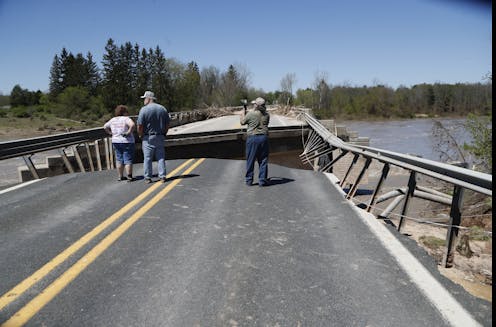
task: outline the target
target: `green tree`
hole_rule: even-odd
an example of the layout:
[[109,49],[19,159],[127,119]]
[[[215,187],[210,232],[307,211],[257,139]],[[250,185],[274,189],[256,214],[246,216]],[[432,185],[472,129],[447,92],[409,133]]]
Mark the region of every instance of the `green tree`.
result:
[[188,63],[185,71],[184,76],[181,87],[183,95],[182,107],[191,110],[196,108],[200,100],[200,81],[201,79],[199,69],[197,63],[192,61],[193,62]]
[[51,65],[49,81],[50,79],[49,90],[51,99],[55,99],[60,94],[68,87],[73,86],[81,86],[87,88],[92,95],[97,95],[100,79],[98,67],[94,61],[90,52],[88,52],[86,59],[80,52],[75,56],[64,48],[63,48],[60,55],[61,56],[55,55]]
[[50,69],[49,88],[49,92],[52,98],[56,98],[63,90],[64,89],[63,78],[63,69],[62,65],[61,60],[58,55],[55,55]]
[[54,114],[59,117],[83,120],[96,120],[102,117],[106,111],[101,97],[95,97],[91,96],[88,90],[80,85],[75,87],[68,87],[58,96],[54,105]]
[[98,94],[101,81],[100,73],[97,64],[93,60],[92,54],[88,51],[84,65],[84,74],[85,76],[84,81],[84,85],[92,96],[96,96]]
[[240,65],[236,65],[230,64],[227,71],[222,74],[220,78],[220,83],[216,93],[216,101],[219,106],[238,106],[241,99],[246,99],[248,95],[248,77],[249,73],[246,68]]
[[[151,79],[152,63],[152,54],[149,54],[146,49],[142,49],[139,58],[137,66],[137,80],[136,84],[137,95],[143,95],[146,90],[150,90],[152,85]],[[139,52],[139,49],[134,50]]]
[[300,105],[309,108],[313,108],[314,104],[313,103],[313,99],[314,95],[313,94],[313,90],[309,88],[305,88],[307,89],[298,89],[296,92],[296,98],[295,103],[296,105]]
[[171,81],[168,70],[168,65],[167,60],[164,55],[161,49],[157,46],[153,52],[149,52],[152,54],[152,64],[151,87],[156,96],[160,102],[166,106],[168,110],[173,111],[176,106],[174,96],[175,96],[171,86]]
[[215,105],[215,95],[219,87],[220,83],[220,73],[219,69],[213,66],[209,66],[201,70],[200,77],[200,91],[201,105],[205,107],[209,107]]
[[20,85],[15,85],[12,90],[10,94],[10,103],[12,107],[25,106],[30,106],[39,104],[39,102],[41,95],[41,91],[33,92],[27,89],[23,89]]
[[105,51],[102,62],[103,66],[102,87],[102,94],[105,105],[108,108],[109,112],[119,104],[122,103],[119,98],[120,94],[119,88],[121,82],[119,78],[120,77],[119,68],[119,56],[118,49],[113,40],[114,39],[109,39],[105,47]]
[[472,136],[472,142],[464,145],[464,149],[468,151],[474,155],[479,165],[483,171],[487,171],[492,174],[492,115],[491,112],[489,116],[478,116],[471,114],[469,115],[465,126]]

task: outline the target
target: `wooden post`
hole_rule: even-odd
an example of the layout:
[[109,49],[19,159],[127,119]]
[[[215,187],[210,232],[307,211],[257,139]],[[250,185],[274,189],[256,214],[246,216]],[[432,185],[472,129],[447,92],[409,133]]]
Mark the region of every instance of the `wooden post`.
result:
[[102,166],[100,152],[99,141],[101,140],[95,140],[94,143],[95,150],[95,154],[97,162],[97,167],[99,171],[102,171]]
[[91,172],[93,172],[95,171],[93,162],[91,153],[90,151],[88,142],[85,142],[86,153],[88,158],[89,163]]
[[28,167],[34,179],[40,179],[40,177],[38,173],[36,168],[31,159],[31,155],[27,156],[23,156],[24,161]]
[[109,153],[109,149],[107,139],[106,137],[104,140],[103,138],[105,152],[105,156],[106,162],[107,170],[109,170],[111,169]]
[[65,165],[69,172],[69,173],[73,173],[75,172],[73,167],[68,158],[63,148],[60,148],[59,151],[59,153],[62,158]]
[[114,151],[113,152],[112,138],[110,137],[106,139],[109,145],[109,149],[110,163],[111,169],[113,169],[115,168]]
[[82,172],[86,172],[85,168],[83,164],[82,160],[77,148],[77,145],[74,145],[72,146],[74,154],[80,170]]

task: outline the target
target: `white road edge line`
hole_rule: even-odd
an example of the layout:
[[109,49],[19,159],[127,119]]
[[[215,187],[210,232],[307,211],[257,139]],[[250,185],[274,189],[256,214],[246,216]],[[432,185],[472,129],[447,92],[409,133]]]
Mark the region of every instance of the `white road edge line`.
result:
[[24,187],[34,183],[42,180],[46,178],[41,178],[43,179],[37,179],[26,182],[23,183],[0,191],[0,194],[8,193],[8,192]]
[[[355,206],[352,201],[347,200],[352,208],[369,228],[374,233],[403,269],[420,290],[438,310],[442,316],[450,325],[463,327],[470,326],[482,326],[473,317],[432,275],[396,238],[375,216]],[[337,185],[338,181],[337,177],[330,173],[324,173],[334,187],[344,195],[344,191]]]

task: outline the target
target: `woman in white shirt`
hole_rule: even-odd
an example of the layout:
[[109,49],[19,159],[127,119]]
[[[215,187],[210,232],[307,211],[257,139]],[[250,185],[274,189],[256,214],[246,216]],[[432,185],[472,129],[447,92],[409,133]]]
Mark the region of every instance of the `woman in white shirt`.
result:
[[[135,150],[135,141],[133,133],[135,128],[135,124],[132,119],[128,117],[128,111],[126,106],[122,105],[118,105],[115,109],[115,117],[114,117],[104,124],[105,131],[112,136],[112,142],[114,150],[118,175],[118,181],[127,180],[128,182],[136,180],[135,179],[132,174],[132,167]],[[123,176],[125,167],[127,176],[128,177]]]

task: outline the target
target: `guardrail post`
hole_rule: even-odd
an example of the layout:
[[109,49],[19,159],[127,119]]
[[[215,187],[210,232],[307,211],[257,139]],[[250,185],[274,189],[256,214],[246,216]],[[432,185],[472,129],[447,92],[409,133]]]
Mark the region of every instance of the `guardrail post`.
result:
[[354,183],[352,187],[349,191],[347,197],[347,199],[351,199],[355,194],[358,188],[360,182],[367,169],[368,169],[372,160],[371,158],[367,158],[363,168],[362,169]]
[[40,177],[37,171],[35,166],[32,161],[31,158],[32,155],[28,155],[30,156],[23,156],[24,161],[28,167],[32,175],[35,179],[40,179]]
[[353,167],[356,163],[359,157],[359,154],[354,154],[354,157],[351,164],[346,173],[342,181],[340,182],[340,186],[344,186],[345,181],[351,171]]
[[[331,151],[328,156],[329,158],[330,163],[333,162],[334,157],[333,152],[334,151]],[[329,169],[329,173],[333,173],[333,169],[332,164]]]
[[97,162],[97,167],[99,171],[102,171],[102,166],[100,153],[100,149],[99,144],[100,140],[95,140],[94,142],[95,150],[95,154]]
[[454,253],[453,252],[453,248],[455,241],[458,236],[459,228],[461,221],[461,207],[463,198],[464,188],[463,188],[455,184],[453,198],[451,206],[450,215],[450,223],[448,229],[446,243],[446,250],[443,259],[442,263],[443,267],[447,268],[452,266]]
[[383,167],[381,176],[379,179],[375,189],[368,205],[366,211],[369,213],[373,205],[375,205],[375,200],[378,193],[382,185],[382,184],[387,177],[390,167],[388,163],[385,163]]
[[337,158],[333,159],[331,159],[331,162],[330,162],[320,169],[320,171],[325,171],[330,170],[328,171],[332,173],[332,168],[334,164],[348,153],[348,151],[346,150],[340,150],[342,151]]
[[400,219],[397,230],[400,231],[403,221],[404,217],[406,214],[408,209],[409,201],[413,196],[416,186],[416,173],[415,171],[411,171],[408,183],[408,187],[403,207],[401,214]]
[[88,159],[90,167],[91,172],[93,172],[95,171],[93,162],[92,157],[89,146],[88,142],[85,142],[85,146]]
[[65,165],[69,172],[69,173],[73,173],[75,172],[73,167],[68,158],[63,148],[61,148],[58,150],[61,157],[62,158]]
[[115,167],[114,154],[112,142],[112,138],[110,137],[106,139],[109,145],[109,151],[110,165],[111,169],[114,169]]
[[111,168],[109,156],[109,149],[108,145],[107,138],[104,138],[103,140],[104,144],[104,148],[106,163],[107,170],[110,170]]
[[74,154],[80,170],[82,172],[86,172],[85,168],[83,164],[82,160],[77,148],[77,145],[74,145],[72,146]]

